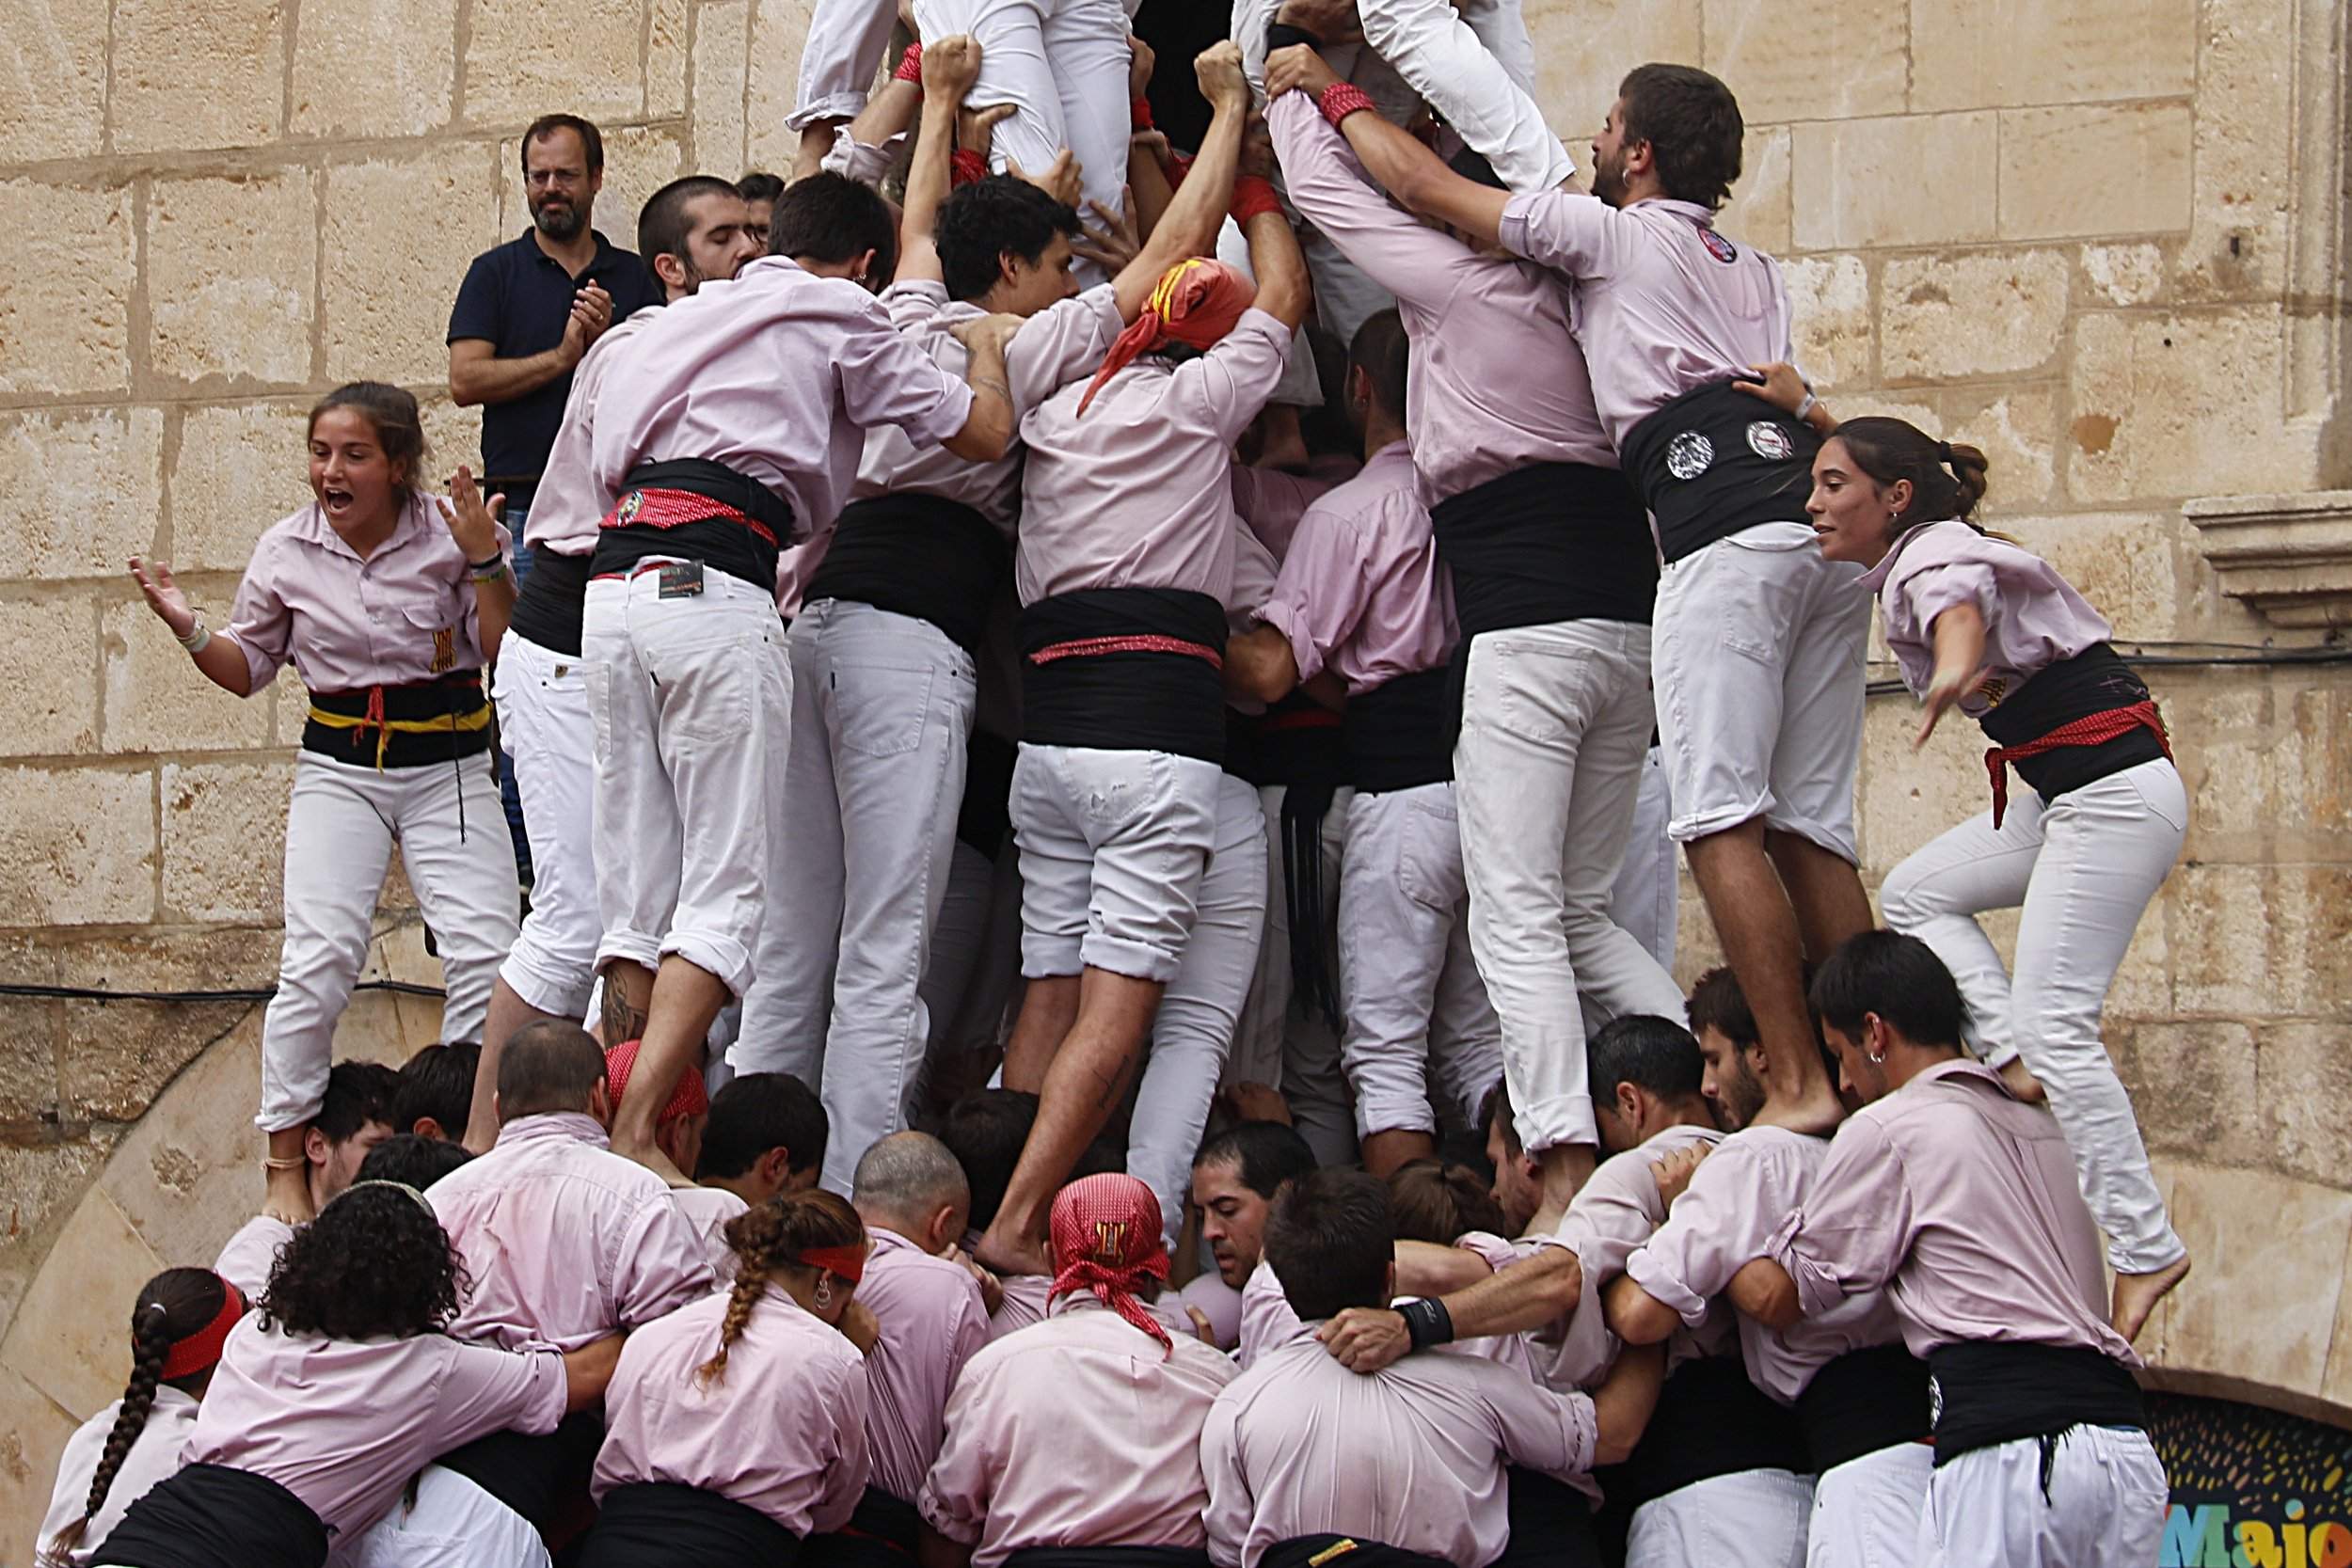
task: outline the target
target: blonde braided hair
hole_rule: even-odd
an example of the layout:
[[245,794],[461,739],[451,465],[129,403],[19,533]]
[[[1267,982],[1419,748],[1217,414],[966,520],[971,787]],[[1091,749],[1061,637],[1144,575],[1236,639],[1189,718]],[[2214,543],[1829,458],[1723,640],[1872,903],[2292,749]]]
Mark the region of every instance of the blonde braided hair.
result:
[[786,1271],[806,1268],[799,1260],[803,1249],[859,1245],[866,1240],[864,1225],[853,1209],[841,1196],[819,1189],[775,1196],[728,1222],[723,1233],[737,1259],[737,1274],[715,1354],[696,1370],[697,1382],[707,1385],[723,1381],[732,1347],[773,1278]]

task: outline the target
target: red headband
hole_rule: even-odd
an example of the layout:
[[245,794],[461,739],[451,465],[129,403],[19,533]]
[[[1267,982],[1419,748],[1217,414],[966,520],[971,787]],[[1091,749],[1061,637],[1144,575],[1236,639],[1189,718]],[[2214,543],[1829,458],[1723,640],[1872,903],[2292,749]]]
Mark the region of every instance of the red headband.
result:
[[866,1250],[863,1243],[801,1249],[797,1260],[803,1265],[824,1269],[854,1284],[860,1281],[866,1267]]
[[1124,1174],[1105,1173],[1080,1179],[1064,1186],[1056,1196],[1049,1216],[1053,1259],[1057,1270],[1048,1299],[1084,1290],[1173,1353],[1168,1332],[1135,1296],[1135,1288],[1145,1278],[1166,1281],[1170,1264],[1162,1235],[1162,1216],[1155,1197],[1147,1184]]
[[[708,1111],[707,1091],[702,1074],[690,1064],[680,1074],[671,1098],[657,1118],[659,1126]],[[606,1053],[608,1085],[612,1102],[617,1107],[632,1076],[642,1042],[633,1038],[611,1048]]]
[[241,1293],[234,1285],[222,1278],[224,1296],[220,1309],[204,1327],[172,1343],[159,1374],[163,1381],[174,1381],[206,1370],[216,1364],[228,1334],[243,1317],[247,1307]]

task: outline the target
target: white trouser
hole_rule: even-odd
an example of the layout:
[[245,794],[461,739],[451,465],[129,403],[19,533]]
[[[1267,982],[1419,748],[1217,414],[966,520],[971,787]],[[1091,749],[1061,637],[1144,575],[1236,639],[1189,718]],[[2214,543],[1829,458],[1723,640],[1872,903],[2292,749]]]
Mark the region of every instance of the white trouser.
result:
[[499,965],[516,938],[519,899],[513,847],[488,752],[451,762],[385,769],[329,759],[307,751],[297,756],[285,834],[283,875],[284,930],[278,989],[265,1012],[262,1035],[262,1083],[257,1124],[266,1132],[298,1127],[317,1115],[328,1081],[335,1031],[368,957],[378,895],[396,841],[419,905],[440,950],[445,990],[440,1038],[478,1041]]
[[1775,521],[1712,543],[1663,569],[1656,607],[1652,643],[1659,725],[1671,774],[1673,837],[1683,844],[1763,817],[1769,829],[1795,833],[1848,861],[1854,862],[1853,800],[1863,720],[1864,663],[1871,605],[1853,564],[1824,561],[1809,525]]
[[1359,1138],[1383,1131],[1436,1132],[1428,1069],[1436,1064],[1446,1093],[1473,1123],[1478,1103],[1502,1069],[1501,1029],[1470,948],[1461,835],[1453,784],[1435,783],[1410,788],[1354,795],[1347,811],[1347,846],[1339,906],[1339,964],[1344,1020],[1342,1057],[1356,1101],[1356,1128]]
[[1579,620],[1479,634],[1469,650],[1462,726],[1454,755],[1472,949],[1502,1027],[1502,1047],[1518,1129],[1531,1153],[1566,1143],[1597,1142],[1589,1091],[1580,990],[1605,1019],[1643,1012],[1680,1020],[1684,1002],[1673,979],[1609,914],[1610,894],[1622,862],[1653,721],[1646,628],[1635,623]]
[[1214,763],[1162,752],[1037,745],[1022,742],[1013,777],[1011,814],[1023,880],[1023,974],[1029,978],[1078,975],[1087,967],[1164,984],[1174,978],[1196,914],[1197,898],[1215,838],[1222,770]]
[[[1291,968],[1290,897],[1279,828],[1287,786],[1275,784],[1258,790],[1269,847],[1265,935],[1226,1074],[1229,1083],[1259,1082],[1281,1090],[1296,1130],[1314,1151],[1319,1164],[1347,1164],[1358,1157],[1348,1091],[1340,1058],[1339,1034],[1318,1009],[1294,998]],[[1319,842],[1326,952],[1337,959],[1336,911],[1343,872],[1346,819],[1353,791],[1337,789],[1320,825]]]
[[846,1196],[858,1160],[874,1141],[904,1128],[907,1099],[930,1033],[919,989],[953,854],[977,688],[973,657],[930,622],[851,601],[825,599],[805,605],[787,634],[792,678],[791,741],[785,775],[785,835],[781,859],[789,878],[767,905],[740,1033],[730,1055],[739,1071],[787,1071],[818,1088],[832,1127],[822,1183]]
[[1672,800],[1661,746],[1652,745],[1645,755],[1625,856],[1610,894],[1610,918],[1622,927],[1670,974],[1674,970],[1677,941],[1678,875],[1677,848],[1666,829],[1672,814]]
[[818,0],[808,28],[799,65],[796,105],[785,123],[796,133],[818,120],[853,119],[866,105],[896,18],[897,8],[891,0]]
[[450,1568],[455,1564],[497,1565],[501,1568],[547,1568],[552,1559],[532,1524],[469,1479],[435,1463],[418,1472],[413,1503],[404,1495],[373,1526],[335,1546],[327,1560],[328,1568]]
[[581,658],[548,650],[510,629],[501,641],[492,689],[502,744],[510,755],[522,805],[533,872],[531,910],[498,975],[530,1006],[558,1018],[583,1019],[594,985],[597,944],[602,932],[596,890],[593,844],[594,733]]
[[1471,149],[1485,156],[1507,188],[1518,194],[1559,186],[1574,174],[1576,166],[1532,96],[1535,55],[1518,0],[1487,0],[1457,8],[1447,0],[1359,0],[1359,10],[1366,41]]
[[1254,972],[1266,917],[1267,868],[1264,822],[1255,787],[1229,774],[1220,777],[1214,843],[1200,886],[1196,916],[1176,974],[1167,988],[1152,1024],[1148,1056],[1136,1088],[1127,1159],[1128,1173],[1151,1186],[1160,1204],[1168,1245],[1175,1246],[1193,1163]]
[[2142,1568],[2157,1560],[2169,1503],[2168,1475],[2145,1432],[2137,1429],[2078,1425],[2058,1439],[2044,1493],[2040,1439],[2023,1438],[1965,1453],[1932,1470],[1910,1560],[1925,1568]]
[[[1756,1469],[1706,1478],[1642,1504],[1630,1517],[1625,1568],[1801,1568],[1805,1561],[1808,1521],[1812,1506],[1813,1478],[1780,1469]],[[1999,1560],[1987,1559],[1978,1568],[1988,1568]]]
[[[981,44],[980,76],[965,99],[973,109],[1009,103],[1016,112],[993,127],[991,166],[1001,173],[1012,160],[1033,174],[1042,170],[1067,147],[1081,166],[1082,196],[1118,212],[1125,181],[1131,119],[1128,8],[1118,0],[916,0],[914,8],[920,35],[928,39],[968,33]],[[1104,279],[1098,265],[1081,262],[1081,286]]]
[[1918,1541],[1919,1516],[1932,1468],[1933,1449],[1930,1444],[1906,1441],[1857,1456],[1822,1472],[1816,1481],[1805,1556],[1806,1568],[1886,1568],[1910,1562]]
[[592,579],[587,591],[582,637],[596,751],[594,838],[602,934],[597,965],[622,958],[651,969],[674,953],[717,977],[739,998],[748,989],[765,900],[785,883],[779,860],[793,678],[771,593],[723,572],[705,566],[700,594],[661,598],[660,571],[647,561],[630,578]]
[[[1921,847],[1888,874],[1880,895],[1886,924],[1928,942],[1950,970],[1968,1006],[1978,1052],[1996,1066],[2020,1055],[2044,1089],[2074,1157],[2084,1198],[2110,1241],[2110,1261],[2119,1273],[2151,1273],[2181,1258],[2186,1249],[2169,1224],[2130,1101],[2101,1037],[2103,1004],[2142,914],[2180,854],[2188,812],[2182,782],[2172,763],[2159,758],[2068,791],[2047,805],[2030,789],[2013,789],[2000,830],[1984,812]],[[1974,915],[2022,904],[2014,981]]]

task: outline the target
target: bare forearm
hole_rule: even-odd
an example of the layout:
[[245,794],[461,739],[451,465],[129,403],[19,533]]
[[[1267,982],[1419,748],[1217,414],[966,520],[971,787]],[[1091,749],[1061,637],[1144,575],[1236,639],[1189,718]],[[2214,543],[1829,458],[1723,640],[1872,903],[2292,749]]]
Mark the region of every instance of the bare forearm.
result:
[[914,277],[935,278],[941,276],[934,242],[938,211],[946,198],[951,182],[951,161],[955,143],[957,104],[944,100],[924,102],[922,127],[909,171],[901,223],[903,250],[896,277],[902,281]]
[[1280,321],[1285,326],[1295,329],[1305,316],[1310,295],[1309,277],[1301,250],[1285,216],[1277,211],[1253,214],[1245,226],[1252,270],[1258,284],[1255,307]]
[[1134,214],[1137,234],[1148,240],[1157,228],[1174,198],[1174,190],[1152,144],[1140,137],[1131,141],[1128,181],[1135,203]]
[[1367,172],[1405,208],[1422,216],[1436,218],[1469,235],[1474,245],[1489,248],[1499,244],[1499,225],[1509,195],[1464,179],[1412,135],[1374,111],[1360,110],[1343,119],[1340,129]]
[[1675,1311],[1650,1295],[1629,1275],[1621,1275],[1610,1282],[1602,1296],[1609,1329],[1629,1344],[1645,1345],[1663,1342],[1680,1323]]
[[453,401],[460,406],[503,404],[518,399],[549,384],[574,368],[575,362],[561,346],[516,359],[485,356],[459,360],[453,358],[450,368],[450,386]]
[[974,393],[971,410],[961,430],[945,444],[957,456],[972,462],[994,462],[1009,449],[1017,430],[1017,416],[1010,398],[1003,340],[985,339],[971,344],[965,379]]
[[[865,109],[849,123],[851,138],[868,147],[882,147],[889,139],[905,132],[925,106],[924,93],[918,83],[894,77],[872,96]],[[953,130],[951,105],[948,135],[952,143]]]
[[1232,198],[1245,125],[1247,103],[1219,103],[1182,187],[1177,191],[1145,245],[1145,259],[1157,258],[1153,277],[1185,257],[1213,253],[1218,230]]
[[1485,1259],[1465,1248],[1403,1240],[1395,1243],[1396,1291],[1400,1295],[1446,1296],[1449,1292],[1464,1291],[1493,1276]]
[[215,634],[191,656],[193,664],[212,683],[235,696],[246,697],[252,694],[252,671],[243,649],[232,638]]
[[1975,606],[1963,603],[1938,613],[1932,627],[1936,678],[1966,679],[1982,666],[1986,641],[1986,626],[1982,614]]
[[477,579],[474,583],[477,621],[477,636],[485,662],[495,662],[504,636],[511,623],[511,615],[517,597],[517,591],[511,568],[487,580]]
[[1443,1298],[1458,1339],[1523,1332],[1543,1328],[1574,1311],[1581,1291],[1581,1270],[1573,1253],[1549,1246],[1526,1262]]

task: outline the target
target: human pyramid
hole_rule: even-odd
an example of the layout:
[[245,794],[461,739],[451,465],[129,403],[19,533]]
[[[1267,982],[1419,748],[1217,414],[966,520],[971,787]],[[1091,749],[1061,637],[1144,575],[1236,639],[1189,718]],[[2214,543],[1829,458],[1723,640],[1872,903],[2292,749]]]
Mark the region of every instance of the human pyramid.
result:
[[[288,815],[283,968],[262,1031],[266,1201],[210,1269],[167,1269],[134,1304],[130,1386],[72,1441],[38,1548],[44,1562],[149,1568],[792,1564],[827,1568],[1566,1568],[1586,1564],[2149,1564],[2168,1487],[2144,1429],[2132,1340],[2188,1266],[2099,1032],[2105,995],[2186,819],[2161,718],[2098,613],[2042,560],[1978,522],[1985,457],[1893,418],[1835,419],[1798,371],[1778,263],[1715,224],[1740,173],[1743,125],[1730,88],[1687,65],[1631,69],[1592,142],[1589,194],[1530,95],[1535,56],[1515,0],[1236,0],[1232,37],[1194,61],[1207,129],[1187,150],[1152,124],[1152,59],[1117,0],[914,0],[914,45],[870,97],[898,13],[877,0],[819,0],[803,62],[796,178],[673,182],[639,215],[644,309],[582,282],[548,358],[501,358],[460,295],[452,384],[552,389],[562,416],[524,506],[463,467],[436,494],[413,396],[369,381],[328,393],[309,420],[310,503],[263,534],[224,625],[210,626],[161,561],[131,563],[150,604],[214,685],[248,696],[294,663],[310,704]],[[1955,707],[1990,737],[1991,805],[1906,859],[1870,905],[1855,871],[1853,804],[1871,600],[1928,736]],[[445,965],[444,1038],[398,1070],[332,1057],[395,844]],[[523,137],[540,233],[577,239],[602,160],[593,126],[552,116]],[[1728,958],[1685,996],[1670,976],[1678,843]],[[501,746],[529,836],[528,916],[498,794]],[[2022,905],[2013,974],[1975,916]]]

